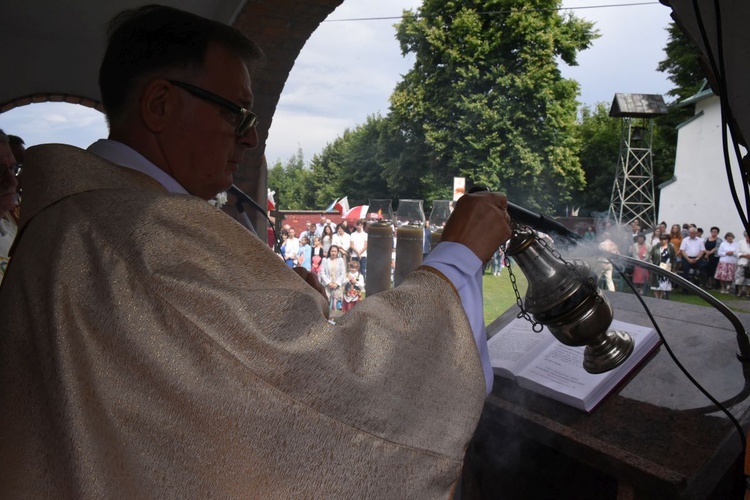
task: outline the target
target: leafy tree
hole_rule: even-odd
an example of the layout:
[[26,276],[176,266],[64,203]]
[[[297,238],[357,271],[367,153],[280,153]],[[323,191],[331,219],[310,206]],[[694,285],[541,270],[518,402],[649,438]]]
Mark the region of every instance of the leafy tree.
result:
[[705,74],[699,63],[699,51],[692,40],[673,22],[667,28],[669,36],[665,50],[666,58],[658,64],[657,71],[668,73],[668,79],[676,86],[667,93],[678,101],[685,99],[697,93],[701,86]]
[[270,189],[276,191],[276,196],[277,206],[281,209],[305,209],[311,205],[313,201],[312,192],[308,189],[311,173],[309,169],[305,167],[303,152],[301,147],[296,154],[289,158],[284,165],[278,160],[275,165],[269,169],[268,176],[268,185]]
[[471,181],[505,191],[515,202],[546,211],[563,206],[571,199],[571,194],[584,186],[584,174],[578,159],[579,144],[575,134],[578,83],[561,77],[557,64],[558,57],[570,65],[575,65],[577,52],[586,48],[597,35],[590,23],[559,12],[560,0],[426,0],[417,13],[408,13],[397,27],[402,54],[416,54],[415,65],[398,85],[391,99],[391,112],[409,154],[388,164],[386,174],[390,179],[415,178],[432,184],[423,187],[422,192],[435,191],[436,186],[450,186],[453,175],[464,175]]
[[581,108],[581,119],[577,130],[579,142],[581,143],[580,162],[585,174],[586,188],[574,201],[574,205],[581,207],[580,215],[587,216],[594,211],[605,212],[609,209],[613,184],[619,155],[619,146],[621,134],[621,124],[620,120],[609,117],[609,109],[605,103],[598,103],[593,108],[585,107]]

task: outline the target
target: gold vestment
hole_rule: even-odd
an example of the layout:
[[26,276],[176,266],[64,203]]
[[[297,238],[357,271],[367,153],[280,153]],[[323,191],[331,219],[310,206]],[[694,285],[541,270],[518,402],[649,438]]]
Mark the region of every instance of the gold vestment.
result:
[[30,148],[26,153],[23,207],[15,251],[0,291],[0,498],[196,498],[222,497],[277,498],[447,498],[460,474],[464,450],[476,426],[485,399],[485,382],[471,331],[457,295],[448,282],[435,273],[417,269],[399,288],[369,297],[332,325],[327,321],[327,301],[289,269],[263,242],[221,211],[193,196],[170,194],[149,177],[70,146],[49,145]]

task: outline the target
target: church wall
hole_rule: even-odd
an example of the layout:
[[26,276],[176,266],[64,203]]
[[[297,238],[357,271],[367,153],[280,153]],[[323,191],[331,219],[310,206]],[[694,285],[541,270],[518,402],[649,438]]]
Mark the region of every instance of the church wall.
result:
[[[674,173],[676,181],[662,188],[661,193],[658,220],[664,221],[670,226],[675,223],[694,223],[705,230],[704,236],[708,235],[710,226],[719,226],[721,238],[728,231],[732,231],[737,237],[742,235],[742,223],[732,201],[723,158],[720,119],[720,106],[718,97],[711,96],[696,103],[696,115],[702,111],[703,115],[683,125],[679,130]],[[740,194],[742,193],[740,182],[735,182]],[[735,161],[732,168],[737,169]]]

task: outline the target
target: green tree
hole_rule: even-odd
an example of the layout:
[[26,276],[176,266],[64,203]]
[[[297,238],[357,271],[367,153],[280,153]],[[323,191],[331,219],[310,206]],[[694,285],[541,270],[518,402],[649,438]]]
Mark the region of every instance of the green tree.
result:
[[571,194],[584,186],[584,174],[578,158],[579,144],[575,134],[577,82],[562,78],[557,63],[558,59],[575,66],[577,52],[589,47],[596,34],[591,23],[559,12],[560,0],[426,0],[417,13],[407,13],[397,29],[403,55],[415,53],[415,65],[398,85],[391,98],[392,115],[409,154],[389,164],[387,175],[393,179],[408,175],[434,184],[423,187],[423,191],[435,190],[435,186],[450,186],[453,175],[464,175],[474,182],[505,191],[513,201],[545,211],[564,206],[571,198]]
[[307,209],[313,202],[313,193],[309,188],[310,179],[312,174],[310,170],[305,166],[303,152],[301,147],[296,154],[289,158],[284,165],[278,160],[268,171],[268,187],[276,192],[277,207],[282,210],[295,209]]
[[697,93],[701,86],[705,74],[699,63],[699,51],[692,40],[673,22],[667,28],[669,36],[665,48],[666,58],[658,64],[657,71],[668,73],[668,79],[676,86],[667,93],[678,101],[685,99]]
[[421,169],[410,167],[417,163],[404,138],[395,127],[391,118],[373,114],[367,118],[366,122],[352,129],[347,129],[342,136],[326,146],[322,152],[314,157],[311,163],[312,173],[312,186],[315,192],[315,200],[320,207],[337,197],[348,196],[350,206],[365,204],[372,198],[424,198],[427,193],[424,188],[426,184],[420,177]]
[[609,117],[609,111],[606,103],[598,103],[593,108],[585,107],[581,108],[581,119],[577,130],[579,142],[581,143],[580,162],[585,174],[586,188],[579,196],[574,199],[573,204],[580,207],[580,215],[588,217],[593,211],[605,212],[609,209],[614,178],[619,155],[619,146],[621,134],[621,120]]

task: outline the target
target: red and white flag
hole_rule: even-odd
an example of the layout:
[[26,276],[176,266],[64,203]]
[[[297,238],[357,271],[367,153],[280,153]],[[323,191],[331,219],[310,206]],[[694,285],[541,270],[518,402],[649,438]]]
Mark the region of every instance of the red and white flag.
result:
[[267,200],[267,209],[268,211],[275,210],[276,207],[274,199],[275,191],[268,189]]
[[345,215],[349,210],[348,198],[346,195],[345,197],[337,201],[335,205],[334,206],[334,210],[338,210],[340,214]]

